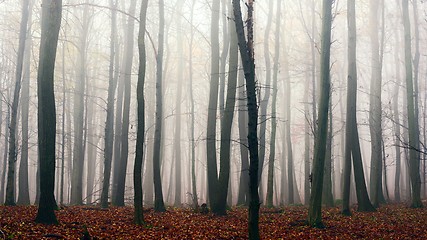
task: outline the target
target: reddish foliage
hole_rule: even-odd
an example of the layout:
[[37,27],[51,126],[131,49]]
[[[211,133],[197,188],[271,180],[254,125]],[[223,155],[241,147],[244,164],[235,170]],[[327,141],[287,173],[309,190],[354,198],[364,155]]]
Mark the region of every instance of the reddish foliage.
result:
[[[102,210],[97,208],[79,207],[66,207],[56,212],[61,224],[49,226],[34,223],[37,207],[1,207],[0,209],[0,239],[4,238],[21,239],[61,238],[72,239],[81,238],[86,228],[93,239],[247,239],[247,209],[237,208],[229,211],[227,216],[218,216],[198,214],[186,209],[170,209],[165,213],[156,213],[148,209],[145,214],[146,226],[137,226],[133,224],[133,208],[129,207]],[[410,209],[403,205],[387,205],[381,207],[376,213],[362,213],[354,212],[352,217],[341,216],[339,208],[331,208],[323,210],[325,229],[314,229],[306,226],[304,221],[307,213],[307,207],[287,207],[283,209],[262,209],[260,221],[260,232],[263,239],[369,239],[427,239],[427,209]]]

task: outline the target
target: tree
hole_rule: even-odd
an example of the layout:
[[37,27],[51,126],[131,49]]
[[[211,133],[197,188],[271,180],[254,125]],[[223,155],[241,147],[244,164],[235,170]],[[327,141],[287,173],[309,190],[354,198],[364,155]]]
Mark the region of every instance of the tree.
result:
[[73,163],[71,185],[71,204],[78,205],[83,205],[83,173],[85,152],[84,145],[84,117],[85,107],[84,103],[85,97],[87,58],[87,42],[88,38],[90,17],[89,6],[88,7],[89,0],[85,0],[86,5],[84,6],[80,32],[78,50],[79,52],[77,62],[77,76],[75,84],[74,103],[74,131],[73,154]]
[[134,171],[134,205],[135,209],[134,214],[134,222],[139,225],[140,225],[144,222],[143,211],[142,178],[143,154],[144,145],[145,119],[144,85],[145,81],[146,61],[145,39],[146,17],[148,5],[148,0],[143,0],[141,4],[140,17],[139,33],[138,38],[139,60],[138,82],[137,85],[137,103],[138,101],[137,112],[138,121],[137,130],[137,138]]
[[220,1],[214,0],[212,4],[211,33],[211,74],[210,79],[208,111],[207,126],[207,139],[206,143],[207,157],[207,167],[208,185],[209,201],[212,211],[216,212],[217,204],[215,197],[217,192],[217,178],[218,172],[217,167],[216,144],[216,124],[218,100],[219,76],[219,39],[218,35],[219,29],[219,21]]
[[[273,92],[272,97],[271,116],[272,120],[271,131],[270,148],[270,152],[268,164],[268,170],[267,193],[267,206],[272,208],[273,204],[273,192],[274,172],[275,150],[276,133],[277,123],[276,115],[277,103],[277,97],[278,87],[277,87],[279,67],[280,45],[280,35],[281,13],[281,0],[277,0],[276,18],[275,41],[275,52],[273,62],[273,81],[272,90]],[[272,1],[270,4],[273,5]]]
[[[27,36],[25,49],[23,78],[22,82],[21,115],[22,142],[21,149],[21,159],[19,167],[19,177],[18,182],[19,188],[17,204],[22,205],[29,205],[30,203],[29,189],[28,178],[28,144],[29,138],[28,129],[28,125],[30,97],[30,81],[31,49],[32,44],[31,27],[30,23],[27,30]],[[29,6],[28,17],[28,22],[31,23],[32,21],[32,11],[34,3],[35,2],[31,1]]]
[[121,143],[120,160],[118,166],[117,187],[115,195],[113,196],[114,202],[113,200],[114,205],[119,206],[125,206],[124,201],[126,177],[126,173],[128,158],[129,146],[129,120],[130,106],[131,84],[131,79],[133,59],[134,43],[134,29],[135,21],[134,17],[136,9],[136,0],[132,0],[129,7],[129,14],[127,22],[126,39],[125,51],[124,55],[123,70],[124,71],[122,75],[124,87],[124,97],[122,117]]
[[411,203],[411,207],[415,208],[419,208],[423,207],[420,194],[421,188],[421,182],[419,170],[420,168],[420,157],[418,149],[419,143],[419,130],[418,121],[416,120],[416,116],[414,102],[414,88],[412,63],[411,42],[411,33],[409,15],[408,4],[408,0],[402,0],[403,20],[404,31],[405,47],[405,58],[406,80],[407,115],[409,132],[409,169],[411,181],[412,194]]
[[381,149],[382,135],[382,118],[381,116],[382,112],[381,95],[382,69],[380,55],[378,31],[379,31],[378,24],[379,1],[375,0],[370,0],[370,22],[371,52],[371,79],[370,96],[369,119],[369,125],[371,137],[371,158],[370,185],[371,183],[370,192],[372,202],[375,207],[379,206],[380,201],[384,199],[382,191],[382,153]]
[[163,89],[162,91],[163,71],[163,64],[164,42],[164,30],[165,26],[164,19],[164,0],[159,0],[159,23],[158,44],[159,44],[156,57],[156,62],[157,66],[156,73],[156,113],[155,128],[153,162],[153,173],[155,196],[155,205],[154,209],[158,212],[163,212],[166,210],[164,205],[161,178],[160,169],[161,137],[162,133],[163,103],[162,97]]
[[55,169],[55,150],[56,128],[56,117],[54,95],[54,74],[56,53],[62,14],[62,0],[43,0],[42,5],[41,34],[41,40],[39,61],[37,82],[38,90],[38,138],[39,150],[40,172],[40,201],[36,218],[36,222],[41,223],[49,224],[58,223],[54,211],[57,207],[54,195]]
[[256,92],[255,73],[254,42],[254,20],[253,16],[254,8],[254,0],[249,0],[247,4],[248,10],[248,15],[246,23],[247,31],[247,39],[245,38],[245,34],[240,3],[238,0],[233,0],[233,5],[235,22],[239,48],[244,70],[246,82],[248,116],[248,145],[250,158],[249,175],[249,210],[248,223],[249,239],[260,239],[259,232],[259,208],[260,206],[258,190],[258,167],[259,162],[258,151],[258,139],[257,135],[258,115],[257,96]]
[[114,111],[114,94],[117,84],[115,80],[114,73],[115,56],[117,53],[116,43],[117,39],[117,23],[116,25],[117,17],[117,1],[110,0],[111,14],[111,29],[109,69],[109,76],[108,93],[107,102],[105,130],[104,142],[104,168],[102,189],[101,198],[101,208],[108,208],[108,198],[110,182],[111,170],[112,157],[113,151],[113,127],[114,121],[113,117]]
[[323,227],[321,212],[322,194],[326,147],[328,128],[328,116],[330,92],[330,50],[331,40],[332,8],[333,0],[323,0],[322,21],[322,32],[321,36],[322,40],[321,47],[321,64],[320,68],[321,80],[321,86],[320,99],[318,111],[318,129],[315,140],[314,157],[312,179],[312,190],[310,200],[308,215],[308,225],[315,227]]
[[11,119],[9,127],[10,128],[9,135],[8,163],[8,172],[7,177],[6,196],[5,205],[15,205],[15,164],[17,156],[16,143],[16,128],[18,120],[18,106],[19,102],[22,79],[23,65],[26,42],[27,30],[29,11],[29,0],[24,0],[22,4],[22,15],[20,27],[19,42],[17,57],[15,84],[13,99],[11,107]]
[[345,215],[351,215],[349,203],[350,193],[351,164],[351,160],[353,160],[355,182],[357,191],[358,211],[375,211],[375,210],[370,201],[367,193],[363,170],[362,159],[360,149],[359,136],[357,126],[356,112],[357,90],[356,40],[356,25],[355,4],[355,0],[350,0],[347,5],[348,11],[347,20],[348,18],[348,37],[349,41],[348,46],[348,72],[347,103],[345,149],[344,174],[343,187],[343,206],[342,213]]

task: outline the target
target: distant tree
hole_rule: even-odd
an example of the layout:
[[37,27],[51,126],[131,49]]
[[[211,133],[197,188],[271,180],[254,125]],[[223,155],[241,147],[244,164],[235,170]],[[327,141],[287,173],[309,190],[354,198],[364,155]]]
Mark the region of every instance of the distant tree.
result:
[[405,46],[405,58],[406,80],[407,115],[408,120],[409,136],[409,169],[411,181],[412,194],[411,201],[411,207],[416,208],[423,207],[420,194],[421,190],[421,182],[419,170],[420,170],[419,140],[419,128],[415,110],[414,101],[415,94],[414,92],[413,71],[412,64],[411,41],[411,30],[408,6],[408,0],[402,0],[403,19]]
[[259,162],[258,153],[258,139],[257,135],[258,117],[257,94],[256,94],[255,71],[254,44],[254,20],[253,16],[254,10],[254,0],[249,0],[247,4],[248,12],[246,24],[247,30],[247,40],[245,37],[245,32],[240,4],[239,0],[233,0],[233,5],[235,22],[239,48],[244,70],[246,82],[248,116],[248,143],[250,159],[249,174],[249,210],[248,223],[249,239],[260,239],[259,230],[259,211],[260,203],[258,191],[258,167]]
[[117,53],[116,43],[117,39],[117,1],[110,0],[111,16],[110,58],[109,61],[109,73],[108,94],[107,101],[105,130],[104,141],[104,168],[102,188],[101,197],[101,208],[108,208],[108,199],[110,182],[113,147],[113,143],[114,139],[113,136],[114,114],[114,94],[117,84],[115,80],[114,73],[114,69],[115,61]]
[[[282,1],[278,0],[276,8],[276,18],[275,41],[275,51],[273,61],[273,80],[272,89],[273,93],[272,95],[271,116],[272,120],[271,127],[270,150],[268,165],[268,170],[267,193],[267,206],[272,208],[273,204],[273,185],[274,179],[275,153],[275,149],[277,121],[276,117],[277,115],[277,97],[278,87],[277,87],[279,68],[280,46],[280,39],[281,31],[280,33],[281,19],[281,7]],[[269,4],[273,5],[273,1]]]
[[41,33],[41,40],[39,60],[37,84],[38,88],[38,138],[39,150],[40,172],[40,201],[37,215],[35,221],[39,223],[50,224],[58,223],[54,211],[57,207],[54,195],[55,171],[56,117],[54,94],[54,76],[55,62],[58,38],[62,15],[62,0],[42,0],[42,6]]
[[164,6],[164,0],[159,0],[159,24],[158,43],[159,45],[157,50],[156,61],[157,66],[156,73],[156,109],[155,132],[154,140],[153,161],[153,173],[155,196],[154,209],[158,212],[163,212],[166,210],[164,204],[161,178],[160,169],[161,139],[162,135],[163,101],[162,96],[163,92],[162,88],[163,74],[163,65],[164,43],[164,31],[165,27]]
[[136,151],[134,169],[134,205],[135,209],[134,214],[134,222],[139,225],[140,225],[144,222],[143,211],[142,178],[143,156],[144,143],[145,123],[145,113],[144,90],[146,63],[145,36],[146,21],[146,17],[148,5],[148,0],[143,0],[141,4],[140,17],[139,33],[138,38],[139,60],[138,82],[137,85],[137,103],[138,101],[137,112],[138,123],[137,128],[137,136]]
[[24,0],[22,3],[22,14],[20,26],[19,41],[17,56],[17,60],[15,76],[15,85],[12,104],[11,107],[11,118],[9,126],[10,131],[9,132],[8,168],[5,205],[11,206],[16,204],[15,201],[15,163],[17,158],[16,135],[16,130],[18,119],[18,110],[20,95],[22,79],[23,65],[27,34],[27,30],[29,11],[29,0]]
[[314,157],[312,179],[312,189],[308,214],[308,225],[315,227],[323,227],[321,212],[322,194],[326,144],[328,129],[328,116],[330,92],[330,54],[331,36],[332,14],[332,8],[333,0],[323,0],[322,20],[321,49],[321,64],[320,69],[321,79],[321,92],[318,113],[318,130],[316,133],[314,153]]

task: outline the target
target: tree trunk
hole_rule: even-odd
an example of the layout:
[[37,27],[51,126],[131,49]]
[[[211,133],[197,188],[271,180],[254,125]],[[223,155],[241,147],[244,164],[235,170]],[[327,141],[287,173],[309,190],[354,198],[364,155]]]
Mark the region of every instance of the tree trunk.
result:
[[[238,113],[238,121],[240,149],[241,167],[239,187],[239,193],[238,198],[237,205],[248,205],[249,203],[249,157],[248,152],[247,129],[248,125],[247,118],[247,107],[242,103],[238,104],[239,108]],[[238,99],[241,101],[246,98],[244,78],[244,74],[243,71],[240,71],[239,76],[239,88]]]
[[411,42],[411,33],[409,15],[408,4],[408,0],[402,0],[403,18],[404,31],[405,41],[405,58],[406,80],[407,113],[408,118],[409,138],[409,169],[411,180],[412,195],[411,202],[411,207],[416,208],[423,207],[420,194],[421,183],[419,169],[420,171],[420,156],[418,151],[419,141],[419,128],[418,123],[416,116],[414,98],[416,95],[414,92],[414,88],[412,63]]
[[108,200],[110,181],[111,172],[111,168],[113,149],[113,141],[114,109],[114,94],[116,87],[117,83],[114,76],[114,68],[115,62],[117,51],[116,45],[117,39],[117,9],[117,1],[110,0],[111,14],[111,34],[110,45],[109,74],[108,93],[107,102],[105,130],[104,143],[104,167],[102,188],[101,199],[101,208],[108,208]]
[[[73,162],[71,186],[71,204],[76,205],[82,205],[83,182],[84,152],[84,143],[83,139],[84,125],[84,114],[85,110],[84,104],[85,96],[86,76],[87,44],[90,16],[89,7],[85,5],[83,12],[83,16],[78,49],[79,53],[77,61],[77,74],[74,98],[74,135],[73,158]],[[86,0],[87,5],[88,0]]]
[[[19,182],[18,184],[19,188],[17,204],[22,205],[29,205],[30,203],[29,189],[28,178],[28,138],[29,140],[28,131],[29,105],[30,99],[29,95],[30,87],[30,80],[31,50],[32,42],[31,29],[31,24],[29,24],[27,32],[27,36],[25,50],[24,61],[23,59],[24,68],[22,86],[21,113],[22,142],[21,151],[21,159],[19,169]],[[29,4],[28,15],[28,22],[31,23],[32,21],[32,12],[33,4],[32,0]]]
[[[272,97],[271,116],[272,120],[271,131],[270,148],[270,152],[268,166],[268,171],[267,194],[267,207],[273,207],[273,187],[274,175],[275,153],[275,148],[277,121],[276,117],[277,99],[277,95],[278,89],[277,85],[279,68],[280,44],[280,36],[281,14],[281,0],[277,0],[276,18],[275,41],[275,52],[273,62],[273,81],[272,90],[273,92]],[[273,2],[270,2],[271,6],[273,6]]]
[[253,16],[254,6],[254,0],[249,0],[247,5],[248,9],[248,17],[246,22],[247,30],[247,41],[245,38],[245,34],[240,4],[239,0],[233,0],[233,7],[239,48],[245,74],[247,97],[248,119],[248,140],[250,160],[249,173],[249,199],[250,197],[248,223],[249,239],[260,239],[259,230],[259,210],[260,204],[258,190],[258,174],[259,170],[258,143],[257,131],[258,119],[258,111],[256,90],[255,75],[254,41],[254,20]]
[[158,50],[156,58],[157,67],[156,76],[156,112],[155,135],[154,139],[153,162],[153,174],[155,194],[155,208],[154,206],[156,212],[163,212],[166,210],[164,205],[161,179],[160,170],[161,137],[162,133],[163,106],[162,93],[163,93],[162,86],[163,63],[164,43],[164,30],[165,26],[164,21],[164,0],[159,0],[159,16],[160,20],[159,25],[158,44],[159,44]]
[[330,96],[329,107],[330,111],[329,112],[329,117],[328,122],[329,126],[327,140],[327,144],[325,157],[324,176],[324,180],[322,194],[322,203],[327,207],[332,207],[334,206],[334,202],[332,190],[332,166],[333,158],[332,160],[333,142],[333,126],[332,121],[333,123],[332,114],[332,96]]
[[218,35],[219,29],[219,19],[220,1],[215,0],[212,4],[211,34],[211,71],[210,88],[208,110],[207,135],[207,165],[208,185],[209,201],[212,211],[216,213],[217,205],[215,197],[217,192],[218,178],[216,147],[216,122],[218,103],[219,72],[219,39]]
[[39,149],[40,171],[40,203],[35,221],[39,223],[50,224],[54,224],[58,222],[54,211],[57,207],[54,195],[55,169],[56,117],[54,94],[54,74],[56,53],[59,33],[61,23],[62,7],[62,0],[43,0],[41,34],[41,40],[37,83],[38,89],[38,139]]
[[24,56],[25,51],[27,31],[29,7],[29,0],[24,0],[22,7],[22,16],[20,26],[19,43],[17,55],[17,60],[15,76],[15,85],[13,99],[11,107],[11,118],[9,128],[10,129],[9,133],[8,166],[7,182],[6,191],[6,196],[5,205],[11,206],[15,205],[15,163],[17,158],[16,135],[17,131],[16,130],[18,119],[18,106],[19,102],[22,79],[22,75]]
[[[4,202],[6,183],[5,185],[6,179],[7,167],[8,151],[5,149],[8,149],[8,145],[9,141],[8,142],[10,120],[11,110],[12,109],[8,108],[7,113],[7,115],[5,121],[5,126],[4,145],[3,162],[3,166],[2,170],[0,188],[0,204],[4,204]],[[7,91],[7,98],[10,102],[10,91]]]
[[118,165],[119,169],[118,172],[117,191],[115,196],[112,196],[115,198],[114,205],[119,206],[123,206],[125,205],[124,201],[126,180],[126,174],[128,158],[129,146],[128,148],[129,134],[129,120],[130,106],[131,84],[131,79],[133,59],[134,43],[134,29],[135,21],[133,17],[131,17],[135,15],[136,4],[136,0],[132,0],[130,4],[129,13],[130,14],[128,18],[127,23],[128,28],[126,34],[126,45],[125,49],[123,66],[123,70],[124,97],[121,138],[120,141],[121,141],[120,162]]
[[136,150],[133,181],[134,181],[134,222],[139,225],[143,224],[144,221],[143,212],[142,178],[143,160],[144,139],[145,127],[145,110],[144,93],[144,89],[146,66],[145,34],[146,23],[146,19],[148,4],[148,0],[143,0],[141,4],[140,17],[139,33],[138,38],[139,60],[138,82],[137,85],[137,104],[138,102],[137,111],[138,122],[137,129],[137,137]]
[[327,125],[329,107],[330,87],[330,53],[331,35],[332,15],[331,11],[333,2],[332,0],[323,0],[322,23],[322,29],[321,60],[321,91],[318,114],[318,132],[316,133],[315,144],[313,173],[312,190],[309,207],[308,216],[308,222],[310,226],[317,227],[323,227],[321,215],[322,190],[323,184],[324,167],[328,128],[328,123]]
[[[219,174],[218,187],[217,200],[218,208],[216,213],[220,215],[226,215],[227,196],[229,188],[230,178],[230,155],[232,126],[236,99],[237,74],[238,64],[238,46],[235,25],[231,20],[229,24],[230,44],[230,52],[229,61],[227,94],[225,106],[221,121],[221,131],[220,154],[220,170]],[[230,15],[232,15],[232,10],[230,7]]]

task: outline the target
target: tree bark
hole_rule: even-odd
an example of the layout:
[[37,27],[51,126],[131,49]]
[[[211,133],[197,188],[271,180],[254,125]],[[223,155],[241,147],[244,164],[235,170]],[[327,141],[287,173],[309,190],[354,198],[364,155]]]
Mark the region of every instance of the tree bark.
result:
[[254,7],[254,0],[250,0],[247,4],[248,10],[248,17],[246,22],[247,32],[247,40],[246,40],[240,4],[239,0],[233,0],[233,5],[235,22],[239,48],[245,74],[247,97],[248,119],[248,140],[250,160],[249,173],[249,210],[248,223],[249,239],[260,239],[259,230],[259,213],[260,203],[258,191],[258,178],[259,166],[257,129],[258,123],[258,111],[256,90],[255,75],[254,41],[254,21],[253,17]]
[[57,207],[54,195],[55,161],[56,117],[54,94],[54,74],[56,53],[59,33],[61,23],[62,7],[62,0],[43,0],[42,4],[41,35],[41,40],[39,61],[37,82],[38,90],[38,137],[39,149],[40,171],[40,203],[35,221],[39,223],[50,224],[54,224],[58,222],[54,211]]
[[318,132],[316,133],[315,144],[313,173],[312,174],[313,179],[312,190],[309,207],[308,216],[308,222],[310,226],[317,227],[323,227],[321,212],[322,193],[323,181],[326,144],[328,129],[328,116],[330,92],[330,50],[331,40],[332,8],[333,0],[323,0],[322,21],[322,32],[321,36],[322,40],[321,47],[321,91],[318,114]]

